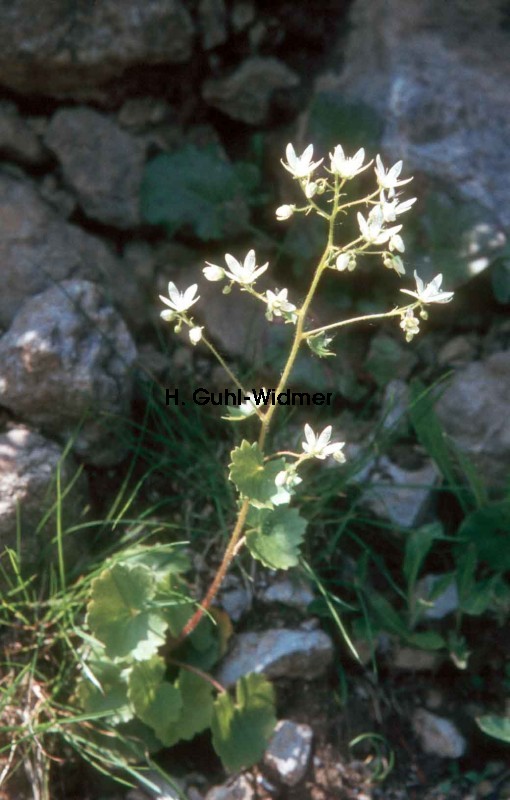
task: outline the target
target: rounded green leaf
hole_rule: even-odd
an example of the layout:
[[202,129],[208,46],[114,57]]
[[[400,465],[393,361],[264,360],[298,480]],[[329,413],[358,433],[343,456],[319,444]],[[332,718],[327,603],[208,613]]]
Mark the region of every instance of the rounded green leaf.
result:
[[257,518],[253,528],[246,534],[246,542],[252,556],[263,563],[267,567],[275,569],[287,569],[298,564],[301,545],[308,522],[302,517],[296,509],[281,506],[271,510],[262,509],[251,514],[251,521]]
[[261,759],[276,722],[274,707],[274,691],[272,685],[263,675],[251,674],[241,678],[236,685],[236,698],[235,702],[226,691],[215,700],[211,725],[213,747],[228,770],[234,772],[251,766]]
[[150,570],[144,566],[128,566],[121,564],[115,564],[106,569],[92,582],[91,599],[88,605],[87,621],[93,633],[105,646],[106,655],[113,658],[131,655],[135,660],[151,657],[163,643],[167,623],[151,604],[156,587]]

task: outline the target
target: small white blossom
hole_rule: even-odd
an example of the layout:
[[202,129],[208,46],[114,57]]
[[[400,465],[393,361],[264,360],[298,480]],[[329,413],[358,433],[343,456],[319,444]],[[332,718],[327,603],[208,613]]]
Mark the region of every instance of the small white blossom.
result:
[[302,442],[303,451],[311,457],[317,458],[322,460],[329,456],[331,456],[340,463],[345,462],[345,455],[341,452],[346,443],[334,442],[330,442],[332,431],[332,426],[327,426],[320,434],[316,435],[310,425],[306,424],[304,429],[306,440]]
[[313,152],[313,144],[308,145],[300,157],[296,155],[293,145],[289,143],[286,149],[287,164],[282,161],[282,165],[296,178],[300,179],[309,177],[314,170],[322,163],[323,159],[316,162],[312,162]]
[[419,333],[419,320],[415,317],[412,309],[407,309],[403,315],[400,323],[400,327],[404,330],[405,334],[406,341],[409,342],[411,341],[413,337]]
[[284,221],[290,218],[294,213],[296,206],[293,204],[284,204],[276,209],[276,217],[278,221]]
[[378,204],[371,209],[367,221],[359,211],[357,217],[361,234],[365,241],[371,244],[382,244],[386,242],[390,239],[402,229],[402,225],[398,225],[384,230],[384,221],[382,209]]
[[203,328],[199,326],[195,326],[189,329],[189,337],[192,345],[196,345],[202,338],[202,332]]
[[195,283],[183,292],[179,291],[173,282],[169,282],[168,287],[168,291],[169,297],[159,296],[162,302],[169,306],[171,310],[166,310],[161,312],[161,316],[165,321],[170,321],[180,314],[185,313],[200,297],[195,297],[198,287]]
[[337,258],[335,264],[335,269],[341,272],[346,270],[351,271],[355,270],[356,264],[356,256],[352,253],[341,253]]
[[360,148],[353,157],[346,157],[341,145],[337,145],[334,150],[333,154],[330,153],[331,165],[331,171],[344,179],[350,180],[358,174],[370,166],[370,163],[362,167],[365,157],[365,152],[364,148]]
[[242,264],[230,254],[225,254],[225,259],[229,270],[226,270],[226,274],[231,280],[243,285],[251,285],[268,267],[268,262],[261,267],[257,267],[255,252],[252,248],[247,254]]
[[389,241],[389,248],[392,252],[396,250],[402,253],[405,251],[405,246],[401,236],[398,234],[394,234]]
[[442,274],[438,274],[430,283],[425,285],[418,275],[414,270],[414,276],[416,281],[417,291],[403,289],[399,290],[415,298],[421,303],[425,304],[434,303],[448,303],[452,298],[454,293],[440,291],[442,280]]
[[394,222],[397,216],[408,211],[416,201],[417,198],[412,198],[401,203],[396,199],[391,200],[386,199],[383,191],[380,192],[380,205],[382,210],[385,223]]
[[375,171],[378,182],[381,189],[388,190],[390,197],[393,197],[395,192],[395,188],[406,184],[412,180],[412,178],[403,180],[399,180],[399,176],[402,170],[403,162],[401,161],[396,162],[391,168],[386,171],[379,154],[378,156],[377,154]]
[[202,270],[204,275],[207,280],[214,282],[222,280],[225,276],[225,271],[222,267],[206,262],[207,266]]
[[292,498],[295,487],[303,481],[296,473],[292,467],[287,470],[282,470],[276,475],[275,484],[277,488],[277,492],[271,499],[275,505],[280,505],[288,503]]
[[273,292],[269,290],[266,291],[267,312],[266,313],[267,319],[271,321],[273,316],[280,317],[284,314],[293,314],[296,310],[296,306],[287,300],[288,290],[285,288],[281,290]]

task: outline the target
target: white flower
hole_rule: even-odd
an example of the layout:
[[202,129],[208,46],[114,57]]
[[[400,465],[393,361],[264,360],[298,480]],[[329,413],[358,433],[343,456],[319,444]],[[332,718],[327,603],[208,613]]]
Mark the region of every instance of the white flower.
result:
[[331,165],[331,171],[336,174],[345,179],[351,179],[371,165],[362,166],[365,158],[365,152],[364,148],[360,148],[353,157],[346,157],[341,145],[337,145],[334,150],[333,154],[330,153]]
[[293,145],[289,143],[286,149],[287,164],[282,161],[282,165],[296,178],[300,179],[309,177],[312,172],[322,163],[323,159],[317,162],[312,162],[313,152],[313,144],[307,146],[302,155],[298,157],[295,152]]
[[202,332],[203,328],[199,326],[195,326],[189,329],[189,337],[192,345],[196,345],[202,338]]
[[266,294],[267,310],[266,315],[268,320],[272,320],[274,316],[279,317],[285,314],[291,314],[296,311],[296,306],[287,300],[288,290],[285,288],[279,291],[277,290],[273,292],[267,289]]
[[173,282],[169,282],[168,287],[169,298],[159,295],[161,301],[170,307],[171,311],[166,310],[161,313],[161,317],[167,321],[171,321],[176,315],[183,314],[200,298],[195,296],[198,287],[195,283],[183,292],[179,291]]
[[387,171],[386,171],[379,154],[378,156],[377,154],[375,172],[380,188],[389,191],[389,196],[393,198],[395,188],[404,185],[412,180],[412,178],[401,180],[398,179],[402,169],[403,164],[402,160],[397,162]]
[[276,505],[281,505],[290,502],[296,486],[300,484],[302,480],[296,473],[294,469],[291,467],[287,470],[282,470],[276,475],[275,482],[277,489],[277,491],[275,495],[271,497],[271,501]]
[[221,280],[225,277],[225,271],[222,267],[206,262],[207,266],[202,270],[204,275],[207,280],[215,282]]
[[284,204],[276,209],[276,217],[278,221],[284,221],[290,218],[293,214],[295,210],[296,206],[293,204]]
[[336,460],[340,463],[345,462],[345,455],[341,452],[346,443],[330,442],[332,430],[332,426],[328,426],[317,436],[309,425],[305,424],[304,430],[306,439],[302,444],[303,449],[310,457],[314,457],[322,460],[331,455]]
[[392,251],[396,250],[402,253],[405,251],[405,246],[403,240],[399,234],[394,234],[389,241],[389,249]]
[[397,216],[408,211],[415,202],[417,198],[412,198],[404,202],[400,203],[396,198],[390,201],[386,199],[383,191],[380,192],[380,204],[383,214],[383,218],[386,223],[395,221]]
[[402,229],[402,225],[398,225],[384,230],[384,221],[382,209],[378,204],[371,209],[367,221],[359,211],[357,217],[362,237],[370,244],[382,244],[386,242],[390,239]]
[[341,272],[346,270],[351,271],[355,270],[356,264],[356,256],[352,253],[341,253],[337,258],[335,264],[335,269]]
[[417,290],[416,292],[405,289],[399,290],[415,298],[421,303],[425,304],[434,303],[448,303],[452,298],[454,293],[440,291],[442,280],[442,274],[438,274],[430,283],[425,285],[414,270],[414,275],[416,282]]
[[230,254],[225,254],[225,259],[229,270],[225,271],[227,276],[232,280],[242,285],[251,285],[268,267],[268,263],[257,268],[255,252],[252,248],[247,254],[242,264]]
[[407,342],[411,341],[413,337],[419,333],[419,320],[415,317],[412,309],[407,309],[400,322],[400,326],[404,331],[406,335],[405,337]]

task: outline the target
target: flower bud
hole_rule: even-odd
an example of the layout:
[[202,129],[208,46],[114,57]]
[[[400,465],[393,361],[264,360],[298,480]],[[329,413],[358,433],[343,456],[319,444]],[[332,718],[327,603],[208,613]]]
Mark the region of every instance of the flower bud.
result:
[[207,266],[203,269],[203,273],[206,279],[210,281],[218,281],[223,279],[225,275],[225,270],[219,266],[206,262]]
[[278,221],[284,221],[290,218],[293,214],[295,210],[295,205],[284,204],[276,209],[276,217]]
[[196,345],[202,338],[202,327],[196,326],[189,330],[189,337],[192,345]]
[[307,183],[304,189],[305,194],[308,199],[310,199],[316,194],[317,190],[318,187],[316,182],[312,181],[312,182]]

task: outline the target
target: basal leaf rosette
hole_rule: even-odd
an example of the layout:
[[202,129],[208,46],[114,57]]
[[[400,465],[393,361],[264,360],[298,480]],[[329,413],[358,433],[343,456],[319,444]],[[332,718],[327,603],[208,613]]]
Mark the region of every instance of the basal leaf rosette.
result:
[[226,691],[215,700],[211,725],[213,746],[228,771],[235,772],[251,766],[260,760],[265,750],[269,738],[276,724],[274,709],[274,691],[270,682],[263,675],[251,674],[240,679],[236,685],[236,697],[235,702]]
[[105,654],[111,658],[123,658],[129,655],[138,660],[150,658],[164,642],[168,624],[153,603],[156,590],[156,580],[148,567],[142,565],[132,566],[118,563],[108,567],[92,582],[91,595],[87,612],[87,622],[92,632],[105,646]]

